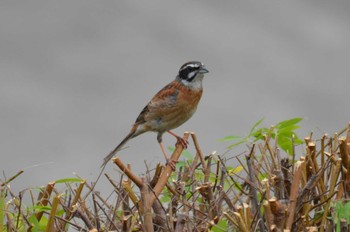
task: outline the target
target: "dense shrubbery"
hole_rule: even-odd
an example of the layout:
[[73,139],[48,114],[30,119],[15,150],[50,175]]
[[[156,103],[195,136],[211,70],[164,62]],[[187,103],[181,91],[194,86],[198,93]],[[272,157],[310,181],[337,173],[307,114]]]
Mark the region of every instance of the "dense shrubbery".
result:
[[[146,173],[142,178],[135,175],[117,158],[113,160],[124,174],[122,178],[116,180],[108,174],[104,174],[115,188],[114,195],[105,200],[88,182],[78,178],[64,179],[53,182],[41,189],[28,189],[16,194],[11,191],[10,185],[22,172],[1,183],[0,209],[0,231],[79,231],[216,231],[348,231],[350,204],[347,200],[350,193],[350,135],[348,127],[333,136],[324,135],[320,138],[313,138],[311,134],[302,141],[295,132],[301,119],[297,118],[281,122],[270,128],[260,127],[262,120],[256,123],[247,137],[227,136],[221,141],[231,141],[230,149],[241,144],[247,145],[247,151],[239,155],[231,155],[232,151],[223,156],[215,154],[204,155],[194,134],[184,134],[185,138],[191,136],[196,149],[195,155],[186,152],[180,143],[173,150],[172,159],[178,160],[181,154],[186,158],[178,163],[176,172],[172,172],[170,166],[163,167],[159,165],[153,170]],[[24,205],[22,201],[24,196],[31,198],[31,206]],[[235,158],[238,165],[234,167],[229,166],[227,160]],[[303,147],[304,152],[297,154],[295,148],[298,144]]]

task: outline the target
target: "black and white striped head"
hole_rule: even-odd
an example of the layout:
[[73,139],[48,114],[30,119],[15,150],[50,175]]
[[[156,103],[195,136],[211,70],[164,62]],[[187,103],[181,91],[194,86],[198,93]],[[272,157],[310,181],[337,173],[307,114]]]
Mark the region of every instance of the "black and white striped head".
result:
[[196,87],[199,83],[201,88],[201,83],[205,73],[206,73],[210,72],[207,70],[202,62],[195,61],[191,61],[182,65],[180,69],[178,74],[177,79],[187,86],[191,86]]

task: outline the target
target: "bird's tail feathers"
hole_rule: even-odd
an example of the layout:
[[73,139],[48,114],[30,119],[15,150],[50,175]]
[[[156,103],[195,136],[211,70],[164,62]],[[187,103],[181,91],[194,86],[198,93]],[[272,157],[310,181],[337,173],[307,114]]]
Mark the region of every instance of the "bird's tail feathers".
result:
[[135,130],[132,130],[121,142],[118,146],[114,149],[105,157],[102,165],[100,166],[103,167],[116,153],[120,151],[125,144],[132,138],[133,138],[135,134]]

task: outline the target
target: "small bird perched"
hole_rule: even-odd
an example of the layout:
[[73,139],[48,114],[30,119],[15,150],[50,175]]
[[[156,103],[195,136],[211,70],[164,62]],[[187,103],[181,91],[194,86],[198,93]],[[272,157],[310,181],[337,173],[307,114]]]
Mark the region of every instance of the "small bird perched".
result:
[[166,160],[174,171],[175,167],[175,161],[169,160],[162,143],[162,135],[166,132],[176,137],[179,142],[185,147],[187,147],[187,141],[185,141],[179,136],[170,131],[170,130],[178,127],[191,118],[195,112],[203,92],[202,83],[204,74],[208,72],[203,63],[196,61],[191,61],[182,65],[176,78],[157,93],[143,109],[137,118],[129,134],[123,139],[119,145],[104,158],[103,166],[131,139],[143,133],[150,131],[157,132],[157,139]]

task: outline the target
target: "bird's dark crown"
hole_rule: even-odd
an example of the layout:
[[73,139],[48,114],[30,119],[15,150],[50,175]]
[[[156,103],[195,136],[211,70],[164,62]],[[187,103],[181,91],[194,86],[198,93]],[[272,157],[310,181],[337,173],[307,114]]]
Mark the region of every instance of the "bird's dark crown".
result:
[[189,82],[191,82],[196,76],[199,73],[203,74],[208,72],[209,71],[205,68],[203,63],[198,61],[191,61],[182,65],[179,71],[179,73],[178,75],[180,79],[185,80]]

